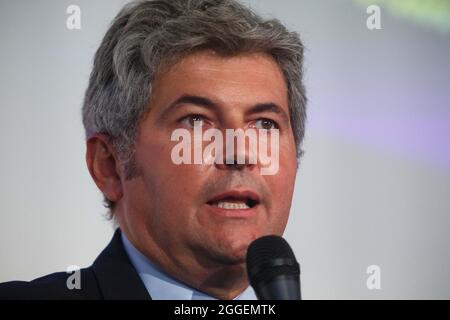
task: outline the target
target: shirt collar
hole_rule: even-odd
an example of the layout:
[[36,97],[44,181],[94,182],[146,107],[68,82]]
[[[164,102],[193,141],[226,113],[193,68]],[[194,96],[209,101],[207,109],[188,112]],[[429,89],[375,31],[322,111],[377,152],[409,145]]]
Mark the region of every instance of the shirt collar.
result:
[[[132,263],[153,300],[215,300],[217,299],[202,292],[188,286],[176,280],[168,275],[158,267],[139,251],[138,251],[122,232],[121,235],[124,248]],[[250,286],[233,300],[256,300],[256,296],[253,288]]]

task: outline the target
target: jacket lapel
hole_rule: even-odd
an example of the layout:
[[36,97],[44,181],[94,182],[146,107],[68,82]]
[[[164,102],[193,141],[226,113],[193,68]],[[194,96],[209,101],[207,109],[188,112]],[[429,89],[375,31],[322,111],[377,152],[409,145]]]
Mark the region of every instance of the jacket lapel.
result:
[[104,299],[109,300],[115,300],[119,299],[128,300],[147,300],[151,298],[147,290],[135,269],[131,263],[122,244],[120,228],[115,231],[113,238],[109,244],[96,259],[92,267],[98,283],[99,287]]

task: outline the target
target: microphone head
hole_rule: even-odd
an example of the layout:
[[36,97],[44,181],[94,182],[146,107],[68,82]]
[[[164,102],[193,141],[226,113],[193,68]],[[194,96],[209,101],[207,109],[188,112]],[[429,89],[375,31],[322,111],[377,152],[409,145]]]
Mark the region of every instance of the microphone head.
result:
[[261,283],[266,283],[279,276],[290,276],[299,278],[300,272],[300,267],[290,246],[282,237],[274,235],[269,235],[257,239],[252,242],[248,248],[247,253],[247,270],[249,281],[252,287],[255,288],[261,285]]

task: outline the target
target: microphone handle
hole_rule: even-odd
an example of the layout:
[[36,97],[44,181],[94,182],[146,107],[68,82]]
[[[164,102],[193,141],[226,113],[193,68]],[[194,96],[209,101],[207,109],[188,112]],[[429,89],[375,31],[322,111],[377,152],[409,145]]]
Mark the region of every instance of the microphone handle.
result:
[[299,277],[291,275],[279,275],[266,282],[260,282],[255,289],[255,292],[259,300],[301,300],[301,294]]

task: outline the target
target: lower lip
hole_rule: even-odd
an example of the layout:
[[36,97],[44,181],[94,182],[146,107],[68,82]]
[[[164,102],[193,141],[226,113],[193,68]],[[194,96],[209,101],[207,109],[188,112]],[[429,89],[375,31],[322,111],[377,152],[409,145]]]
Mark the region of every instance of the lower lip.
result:
[[247,209],[226,209],[211,205],[207,204],[207,206],[212,213],[219,216],[229,218],[247,218],[252,217],[256,215],[258,210],[259,204]]

